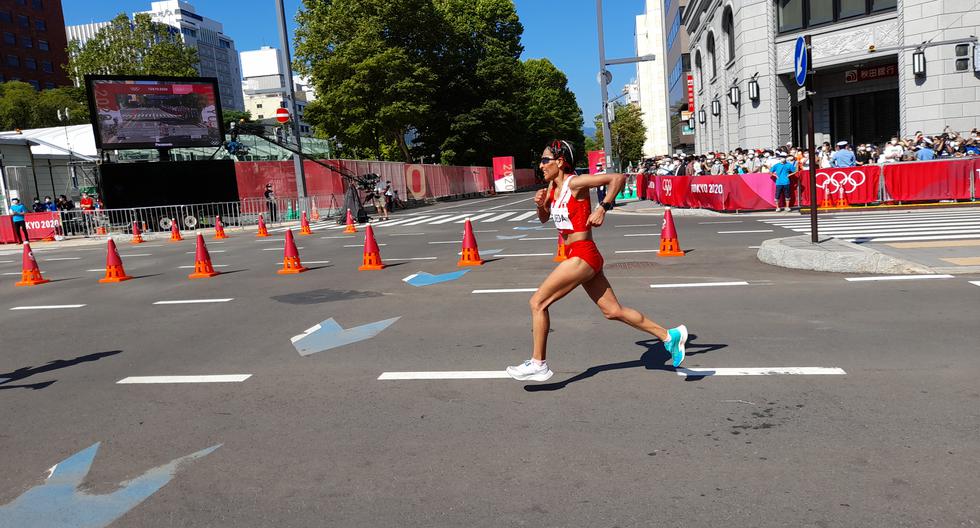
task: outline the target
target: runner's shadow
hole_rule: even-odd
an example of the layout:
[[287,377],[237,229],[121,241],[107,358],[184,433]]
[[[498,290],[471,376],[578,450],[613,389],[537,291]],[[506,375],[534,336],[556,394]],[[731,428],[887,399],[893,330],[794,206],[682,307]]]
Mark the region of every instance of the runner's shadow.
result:
[[[636,342],[637,345],[645,346],[648,350],[642,354],[639,360],[593,366],[570,378],[556,383],[525,385],[523,389],[529,392],[550,391],[560,390],[572,383],[592,377],[601,372],[640,367],[650,370],[658,370],[670,372],[676,372],[670,363],[671,357],[658,339],[650,339]],[[698,344],[693,342],[698,338],[696,334],[690,334],[686,347],[686,357],[709,353],[725,348],[728,344]],[[698,381],[705,376],[686,377],[686,381]]]
[[95,353],[82,356],[67,360],[58,360],[52,361],[45,365],[37,367],[30,366],[21,368],[11,372],[4,373],[0,373],[0,389],[19,388],[30,388],[35,390],[44,388],[52,384],[57,380],[25,385],[9,385],[10,383],[22,380],[35,375],[76,365],[85,362],[96,361],[102,358],[115,355],[121,353],[121,349],[111,351]]

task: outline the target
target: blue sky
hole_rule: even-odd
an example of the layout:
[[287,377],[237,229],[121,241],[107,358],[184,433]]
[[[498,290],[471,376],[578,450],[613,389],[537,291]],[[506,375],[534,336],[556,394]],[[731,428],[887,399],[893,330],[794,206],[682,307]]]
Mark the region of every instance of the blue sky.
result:
[[[525,28],[523,39],[525,50],[523,58],[548,58],[569,76],[569,84],[583,110],[586,126],[591,126],[592,117],[600,112],[600,92],[596,77],[598,70],[598,56],[594,0],[518,0],[516,4],[520,18]],[[223,22],[225,33],[235,40],[238,51],[256,49],[263,45],[278,46],[275,0],[191,0],[198,14]],[[635,56],[635,16],[643,12],[644,0],[604,0],[604,17],[607,58]],[[150,0],[115,0],[111,1],[62,0],[66,23],[70,25],[107,20],[122,11],[129,13],[150,9]],[[611,97],[620,94],[623,84],[635,77],[635,66],[612,66],[613,82],[610,86]],[[287,17],[293,27],[292,17],[301,5],[301,0],[285,0]]]

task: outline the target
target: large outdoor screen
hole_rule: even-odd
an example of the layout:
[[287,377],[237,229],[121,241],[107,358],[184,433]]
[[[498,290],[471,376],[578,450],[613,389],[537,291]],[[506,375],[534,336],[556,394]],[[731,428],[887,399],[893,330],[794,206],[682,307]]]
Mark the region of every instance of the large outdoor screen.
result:
[[125,149],[203,147],[216,147],[222,144],[224,133],[216,78],[194,77],[148,77],[86,76],[89,105],[97,146],[102,149]]

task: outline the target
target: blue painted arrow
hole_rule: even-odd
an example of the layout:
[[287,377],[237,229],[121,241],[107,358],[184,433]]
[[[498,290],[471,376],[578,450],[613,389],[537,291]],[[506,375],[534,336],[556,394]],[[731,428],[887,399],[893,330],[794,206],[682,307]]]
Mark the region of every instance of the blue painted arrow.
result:
[[528,235],[524,234],[526,235],[505,236],[497,235],[496,238],[500,240],[505,240],[520,239],[525,237]]
[[[480,248],[479,253],[483,255],[493,255],[501,252],[505,250],[503,249],[481,249]],[[462,255],[462,252],[457,252],[457,255]]]
[[424,272],[420,272],[404,278],[403,281],[413,286],[418,287],[431,285],[458,279],[471,270],[465,269],[445,274],[434,275]]
[[372,338],[398,320],[400,317],[388,319],[344,330],[333,318],[328,319],[298,335],[290,338],[299,355],[305,356]]
[[101,443],[96,443],[54,466],[45,482],[30,489],[11,502],[0,507],[0,528],[19,528],[33,526],[43,526],[49,528],[103,528],[132,509],[168,483],[182,464],[207,455],[218,448],[220,444],[177,459],[148,471],[139,477],[120,483],[120,490],[107,494],[94,496],[77,489],[87,475]]

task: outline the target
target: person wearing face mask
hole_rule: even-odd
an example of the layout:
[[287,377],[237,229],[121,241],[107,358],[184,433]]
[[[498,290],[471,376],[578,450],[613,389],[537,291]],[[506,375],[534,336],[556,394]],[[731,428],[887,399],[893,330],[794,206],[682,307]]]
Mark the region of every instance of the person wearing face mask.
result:
[[899,161],[904,153],[904,148],[899,144],[898,137],[892,137],[889,143],[883,151],[879,160],[880,163],[889,162],[895,162]]
[[797,172],[796,164],[786,157],[783,157],[771,170],[772,177],[776,184],[775,195],[775,212],[780,212],[780,205],[783,199],[785,199],[785,211],[790,213],[791,197],[791,183],[790,176]]
[[715,159],[711,167],[710,175],[720,175],[724,173],[724,168],[720,159]]

